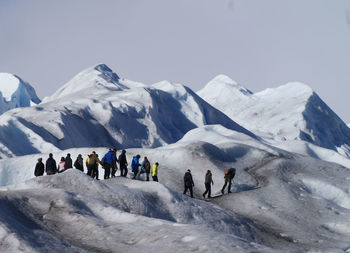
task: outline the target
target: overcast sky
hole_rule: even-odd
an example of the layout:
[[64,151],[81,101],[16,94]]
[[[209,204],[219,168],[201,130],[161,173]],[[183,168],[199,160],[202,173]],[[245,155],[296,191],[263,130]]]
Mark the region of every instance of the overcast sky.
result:
[[350,19],[350,1],[344,0],[190,0],[10,0],[0,0],[0,72],[7,72],[16,74],[31,84],[41,98],[50,95],[81,70],[99,63],[105,63],[121,77],[150,84],[163,80],[168,80],[181,83],[197,91],[218,74],[226,74],[255,93],[269,87],[275,87],[291,81],[301,81],[311,86],[328,105],[346,122],[350,122]]

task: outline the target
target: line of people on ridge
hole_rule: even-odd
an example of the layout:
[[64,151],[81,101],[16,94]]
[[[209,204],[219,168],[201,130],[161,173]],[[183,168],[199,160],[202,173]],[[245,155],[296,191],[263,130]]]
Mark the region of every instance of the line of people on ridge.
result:
[[[101,164],[105,172],[104,175],[104,179],[108,179],[115,176],[118,168],[116,163],[119,163],[120,172],[120,176],[126,177],[128,172],[128,164],[125,150],[122,151],[117,159],[117,149],[109,149],[109,150],[100,161],[95,151],[88,155],[86,160],[87,174],[93,178],[99,179],[99,173],[98,166]],[[131,169],[134,175],[133,175],[132,179],[136,179],[138,175],[146,173],[146,180],[149,181],[149,176],[151,173],[153,181],[158,182],[158,169],[159,163],[157,162],[153,164],[151,172],[151,163],[145,155],[144,159],[140,165],[139,161],[141,156],[138,154],[132,158]],[[70,153],[68,153],[66,157],[61,157],[60,161],[57,166],[52,154],[50,152],[49,157],[46,161],[46,174],[50,175],[63,172],[68,169],[73,168],[72,161]],[[235,176],[236,170],[235,168],[230,168],[225,171],[224,179],[225,181],[221,191],[222,195],[228,183],[228,193],[231,193],[232,180]],[[191,198],[193,198],[193,191],[194,183],[191,172],[188,168],[184,176],[184,195],[189,190]],[[211,199],[211,185],[214,185],[211,171],[207,170],[205,177],[205,192],[201,195],[205,198],[206,196]],[[39,158],[35,168],[34,175],[37,176],[41,176],[44,174],[45,168],[41,158]],[[74,163],[74,167],[84,173],[84,165],[82,155],[80,153]]]
[[[231,193],[231,189],[232,181],[236,173],[236,169],[235,168],[231,168],[226,170],[224,174],[224,178],[225,182],[221,190],[221,193],[224,194],[224,191],[228,183],[228,193]],[[184,190],[183,194],[186,194],[189,189],[190,195],[193,199],[193,192],[194,182],[192,177],[191,170],[188,169],[184,176]],[[206,196],[211,199],[211,185],[214,185],[214,182],[212,178],[212,174],[210,170],[207,170],[205,177],[205,191],[202,195],[204,199]]]
[[[120,172],[120,176],[126,177],[128,173],[128,164],[125,150],[122,151],[117,159],[117,149],[109,149],[109,150],[100,161],[99,157],[94,150],[93,152],[86,157],[87,176],[88,175],[99,180],[99,165],[101,165],[104,170],[104,179],[108,179],[111,177],[115,177],[118,169],[117,163],[119,164]],[[66,157],[61,157],[60,161],[57,165],[52,153],[51,152],[45,164],[42,162],[42,158],[39,158],[34,171],[34,176],[43,176],[45,171],[47,175],[52,175],[57,173],[61,173],[73,167],[72,165],[77,169],[84,172],[84,164],[82,155],[80,153],[73,164],[70,153],[68,153]],[[157,162],[152,165],[152,171],[150,162],[147,157],[144,157],[143,163],[139,164],[140,154],[134,156],[131,163],[131,169],[134,174],[132,179],[136,179],[136,175],[146,174],[146,180],[149,181],[149,175],[151,174],[153,181],[158,181],[158,169],[159,163]]]

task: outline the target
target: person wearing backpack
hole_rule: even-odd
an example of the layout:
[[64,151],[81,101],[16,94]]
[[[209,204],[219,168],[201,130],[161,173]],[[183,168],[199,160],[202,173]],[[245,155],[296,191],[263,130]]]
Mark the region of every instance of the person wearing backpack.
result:
[[67,165],[64,157],[61,157],[61,159],[58,165],[58,173],[61,173],[65,171],[66,169],[67,171]]
[[134,156],[132,160],[131,166],[132,172],[133,170],[134,175],[132,179],[136,179],[137,173],[138,175],[139,167],[140,166],[142,166],[139,163],[140,156],[139,154],[135,156]]
[[190,191],[190,195],[192,199],[193,197],[193,190],[194,184],[193,179],[191,173],[192,172],[188,169],[184,176],[184,193],[182,194],[186,194],[186,193],[189,188]]
[[42,161],[42,158],[39,158],[37,163],[35,167],[34,175],[37,177],[39,176],[43,176],[44,172],[44,165]]
[[122,150],[122,152],[119,156],[118,158],[120,170],[120,176],[126,177],[128,172],[127,166],[128,166],[126,155],[126,151],[124,150]]
[[225,177],[224,175],[225,182],[221,191],[222,194],[224,194],[224,191],[227,185],[228,184],[229,184],[228,187],[228,193],[231,193],[231,189],[232,179],[234,178],[236,171],[236,169],[234,168],[230,168],[225,171]]
[[51,153],[50,152],[49,157],[46,161],[46,174],[48,175],[52,175],[56,173],[57,173],[57,169],[56,162],[53,157],[53,154]]
[[212,174],[210,170],[207,170],[205,177],[205,186],[206,190],[203,194],[204,199],[205,197],[205,196],[208,192],[208,198],[211,198],[211,184],[215,185],[214,184],[214,183],[212,179]]
[[152,177],[153,181],[158,182],[158,176],[157,178],[158,172],[158,168],[159,164],[157,161],[154,165],[153,163],[152,170]]
[[77,158],[74,163],[74,167],[79,170],[83,172],[84,172],[83,159],[81,154],[80,153],[77,157]]
[[116,159],[114,154],[112,150],[113,149],[109,149],[109,150],[104,156],[102,159],[102,165],[105,171],[104,178],[105,179],[109,179],[110,177],[110,170],[115,162],[116,162]]
[[144,157],[144,161],[142,162],[141,167],[140,174],[146,173],[146,180],[149,181],[150,167],[150,163],[147,157]]

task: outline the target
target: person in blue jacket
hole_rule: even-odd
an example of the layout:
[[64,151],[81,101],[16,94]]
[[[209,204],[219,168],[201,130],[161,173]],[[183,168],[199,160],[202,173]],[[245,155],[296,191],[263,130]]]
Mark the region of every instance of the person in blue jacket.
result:
[[110,177],[111,167],[112,169],[113,164],[115,164],[116,160],[116,158],[112,150],[113,149],[109,149],[109,150],[104,156],[102,160],[104,171],[105,169],[104,179],[109,179]]
[[138,175],[139,167],[140,166],[142,166],[139,163],[140,156],[139,154],[135,156],[134,156],[132,160],[131,166],[132,172],[133,170],[134,175],[133,179],[136,179],[137,173]]

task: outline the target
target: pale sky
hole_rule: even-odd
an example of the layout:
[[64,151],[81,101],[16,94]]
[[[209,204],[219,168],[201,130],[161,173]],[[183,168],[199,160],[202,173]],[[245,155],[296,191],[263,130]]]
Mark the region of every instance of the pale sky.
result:
[[76,74],[84,69],[99,63],[105,63],[121,77],[149,84],[164,80],[181,83],[197,91],[218,74],[225,74],[253,92],[295,81],[305,82],[346,122],[350,122],[350,102],[348,98],[350,91],[350,1],[344,0],[113,0],[0,0],[0,71],[16,74],[31,84],[36,90],[40,98],[50,95]]

